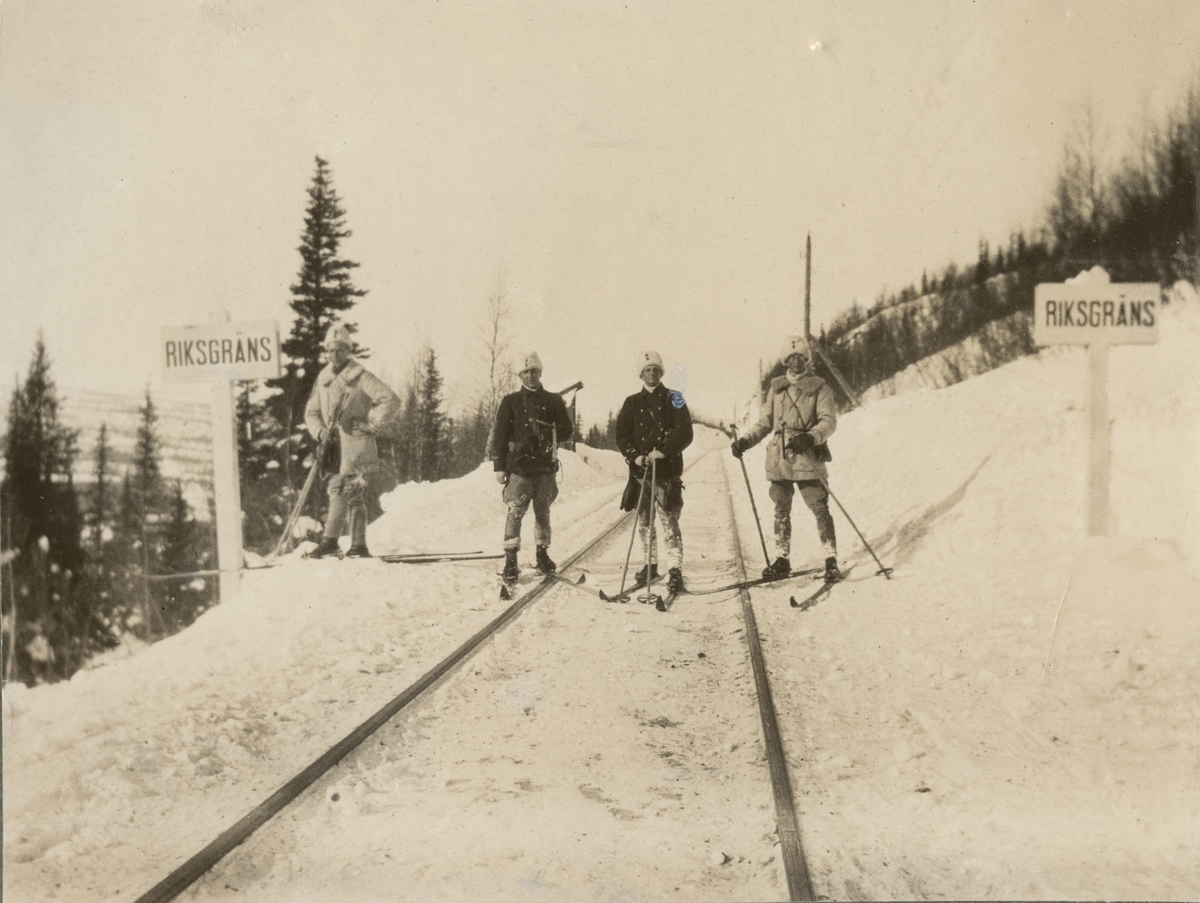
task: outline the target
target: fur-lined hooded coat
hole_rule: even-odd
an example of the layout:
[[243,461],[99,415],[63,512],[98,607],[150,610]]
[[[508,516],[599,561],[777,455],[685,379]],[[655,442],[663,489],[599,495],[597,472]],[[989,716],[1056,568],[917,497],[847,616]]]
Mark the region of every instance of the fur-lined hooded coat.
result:
[[825,466],[811,453],[799,453],[786,449],[786,442],[800,432],[809,432],[817,445],[825,444],[836,430],[837,408],[832,391],[824,380],[814,374],[810,365],[804,371],[795,385],[790,384],[786,375],[779,376],[771,382],[761,418],[745,434],[751,448],[769,434],[771,438],[766,451],[766,476],[769,481],[794,481],[824,479],[828,476]]
[[318,376],[305,411],[306,426],[314,438],[318,438],[322,430],[330,427],[333,414],[342,396],[346,395],[338,419],[341,447],[340,474],[364,474],[376,471],[380,466],[377,444],[373,435],[360,429],[362,424],[367,424],[376,431],[388,424],[399,413],[401,401],[388,386],[368,371],[352,357],[339,374],[335,373],[330,365],[325,366]]

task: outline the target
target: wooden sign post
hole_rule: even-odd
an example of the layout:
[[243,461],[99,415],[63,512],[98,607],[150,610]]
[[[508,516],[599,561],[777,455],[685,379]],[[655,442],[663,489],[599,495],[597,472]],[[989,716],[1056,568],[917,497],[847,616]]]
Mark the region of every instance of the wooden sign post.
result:
[[235,594],[240,584],[243,542],[238,459],[236,407],[234,383],[240,380],[276,378],[280,375],[278,322],[230,323],[227,313],[214,314],[208,326],[168,328],[162,330],[161,357],[166,382],[212,382],[212,432],[220,597],[223,601]]
[[1089,376],[1087,398],[1088,417],[1087,522],[1089,536],[1109,536],[1113,530],[1109,500],[1111,443],[1108,407],[1108,369],[1109,347],[1115,344],[1154,344],[1158,338],[1157,318],[1160,290],[1157,283],[1081,283],[1045,283],[1035,286],[1034,339],[1037,345],[1070,344],[1087,346]]

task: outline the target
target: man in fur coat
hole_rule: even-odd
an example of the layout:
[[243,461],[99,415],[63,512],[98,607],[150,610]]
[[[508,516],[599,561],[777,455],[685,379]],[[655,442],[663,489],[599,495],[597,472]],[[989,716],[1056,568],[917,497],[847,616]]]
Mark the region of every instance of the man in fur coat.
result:
[[825,463],[830,458],[825,444],[836,429],[837,407],[830,387],[812,371],[809,344],[803,336],[788,336],[780,356],[787,367],[785,374],[772,380],[760,420],[732,444],[733,455],[739,457],[769,434],[771,438],[766,450],[766,475],[771,484],[769,494],[775,506],[774,533],[777,557],[763,572],[764,577],[778,579],[790,574],[791,507],[796,488],[815,517],[825,560],[825,579],[840,580],[834,524],[828,507],[827,474]]
[[340,445],[340,465],[328,484],[330,504],[322,539],[316,549],[307,555],[312,559],[338,553],[338,539],[348,526],[351,540],[346,557],[370,557],[366,542],[368,478],[381,467],[375,434],[399,413],[400,400],[390,388],[350,356],[354,341],[345,326],[332,326],[323,342],[329,361],[318,376],[305,411],[306,429],[319,441],[331,437],[333,430]]

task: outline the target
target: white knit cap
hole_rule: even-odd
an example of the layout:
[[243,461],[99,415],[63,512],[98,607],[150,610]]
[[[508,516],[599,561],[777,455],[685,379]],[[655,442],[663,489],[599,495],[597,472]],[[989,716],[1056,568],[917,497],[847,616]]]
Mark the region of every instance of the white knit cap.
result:
[[639,379],[647,366],[657,366],[660,371],[664,371],[662,359],[659,353],[655,351],[644,351],[638,355],[638,373]]
[[808,341],[805,337],[798,335],[787,336],[782,349],[780,358],[785,364],[789,356],[796,354],[802,354],[806,359],[811,359],[811,353]]
[[538,370],[539,372],[543,370],[543,366],[539,356],[535,351],[530,351],[520,358],[521,363],[518,370],[518,374],[523,373],[529,370]]
[[344,325],[332,325],[328,331],[323,343],[323,348],[328,349],[337,344],[341,344],[348,348],[353,348],[353,341],[349,331]]

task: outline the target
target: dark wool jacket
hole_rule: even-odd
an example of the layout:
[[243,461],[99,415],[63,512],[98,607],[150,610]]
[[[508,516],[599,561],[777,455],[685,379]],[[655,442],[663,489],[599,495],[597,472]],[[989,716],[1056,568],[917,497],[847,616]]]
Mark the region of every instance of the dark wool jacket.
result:
[[573,433],[573,425],[562,396],[542,388],[533,391],[523,388],[504,397],[498,409],[492,443],[494,471],[514,473],[523,476],[534,476],[555,473],[555,444],[571,440]]
[[661,382],[652,393],[644,389],[626,398],[616,421],[616,441],[618,448],[629,464],[631,477],[641,479],[644,470],[634,464],[635,459],[657,449],[667,457],[656,466],[657,481],[661,483],[681,476],[683,469],[682,451],[693,441],[692,420],[682,394],[668,389]]

